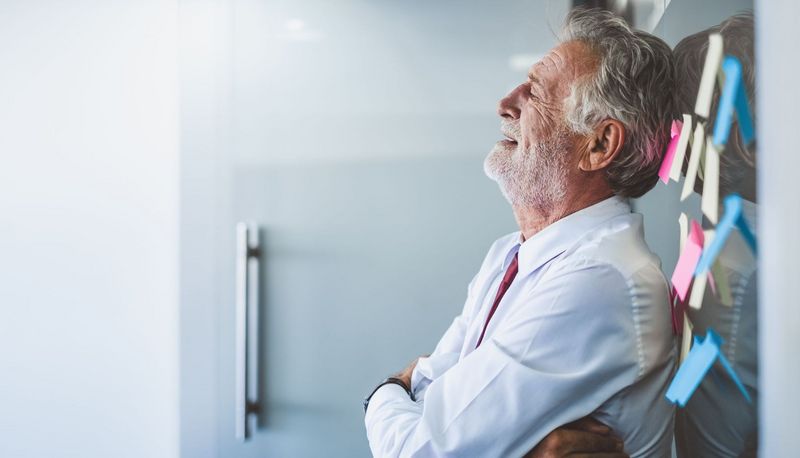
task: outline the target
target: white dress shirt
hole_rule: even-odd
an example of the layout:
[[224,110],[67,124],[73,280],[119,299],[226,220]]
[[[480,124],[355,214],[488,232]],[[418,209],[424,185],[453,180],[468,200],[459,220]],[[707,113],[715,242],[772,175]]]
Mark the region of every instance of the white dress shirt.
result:
[[[644,243],[641,215],[631,213],[627,200],[615,196],[561,219],[522,243],[519,231],[498,239],[491,247],[478,273],[469,285],[466,303],[429,358],[421,358],[411,378],[417,401],[413,402],[399,385],[386,385],[374,393],[364,420],[372,453],[379,457],[410,456],[510,457],[524,455],[555,428],[590,414],[611,427],[625,442],[625,450],[633,457],[669,457],[674,409],[663,396],[674,369],[676,353],[668,304],[668,287],[657,258]],[[480,348],[475,348],[506,268],[518,251],[519,271],[492,318]]]
[[[757,445],[758,418],[757,309],[757,260],[738,231],[733,231],[717,259],[730,285],[733,302],[730,306],[722,304],[717,296],[707,287],[704,295],[702,307],[698,310],[689,308],[688,312],[694,336],[705,336],[709,327],[714,329],[724,340],[722,351],[733,367],[753,400],[749,403],[740,393],[723,368],[715,365],[697,388],[685,407],[679,410],[676,419],[676,440],[679,457],[705,457],[734,458],[742,456],[754,456]],[[743,212],[752,230],[756,231],[756,204],[744,200]]]

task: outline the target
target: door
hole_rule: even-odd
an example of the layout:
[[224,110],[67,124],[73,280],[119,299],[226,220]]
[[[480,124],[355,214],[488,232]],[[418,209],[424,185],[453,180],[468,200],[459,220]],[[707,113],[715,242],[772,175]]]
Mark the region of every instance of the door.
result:
[[[483,159],[500,136],[495,106],[500,96],[526,77],[527,65],[554,43],[551,34],[564,12],[550,11],[554,24],[531,2],[509,2],[500,10],[485,1],[465,7],[463,2],[294,2],[239,0],[228,2],[186,2],[184,10],[182,129],[182,456],[257,457],[370,456],[363,425],[362,398],[382,379],[431,349],[463,305],[467,286],[493,240],[516,229],[511,213],[495,184],[483,175]],[[258,225],[261,244],[258,251],[257,296],[257,352],[237,353],[237,333],[249,328],[236,315],[236,227],[241,221]],[[237,396],[237,359],[251,359],[250,374],[256,376],[259,409],[247,441],[236,437],[236,422],[244,408]]]

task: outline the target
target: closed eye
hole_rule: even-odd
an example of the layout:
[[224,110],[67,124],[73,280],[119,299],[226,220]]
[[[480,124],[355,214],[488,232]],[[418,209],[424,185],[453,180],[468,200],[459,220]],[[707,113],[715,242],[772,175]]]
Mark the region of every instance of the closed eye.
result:
[[538,86],[538,81],[534,79],[528,81],[529,88],[529,92],[530,96],[535,98],[539,98],[538,94],[540,89],[539,84]]

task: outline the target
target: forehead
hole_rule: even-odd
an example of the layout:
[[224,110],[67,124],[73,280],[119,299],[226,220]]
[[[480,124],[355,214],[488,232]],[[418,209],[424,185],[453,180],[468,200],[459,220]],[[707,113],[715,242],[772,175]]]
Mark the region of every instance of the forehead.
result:
[[577,41],[571,41],[559,44],[539,61],[532,66],[529,71],[529,79],[536,81],[561,81],[570,82],[583,75],[594,70],[599,61],[587,44]]

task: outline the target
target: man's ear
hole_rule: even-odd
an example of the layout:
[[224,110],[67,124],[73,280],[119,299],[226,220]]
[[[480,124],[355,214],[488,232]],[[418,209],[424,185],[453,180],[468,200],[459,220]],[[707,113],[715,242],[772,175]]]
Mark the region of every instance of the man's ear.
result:
[[578,165],[580,170],[589,172],[604,169],[610,164],[621,150],[625,141],[625,127],[620,121],[613,119],[606,119],[598,124],[589,140],[586,151]]

